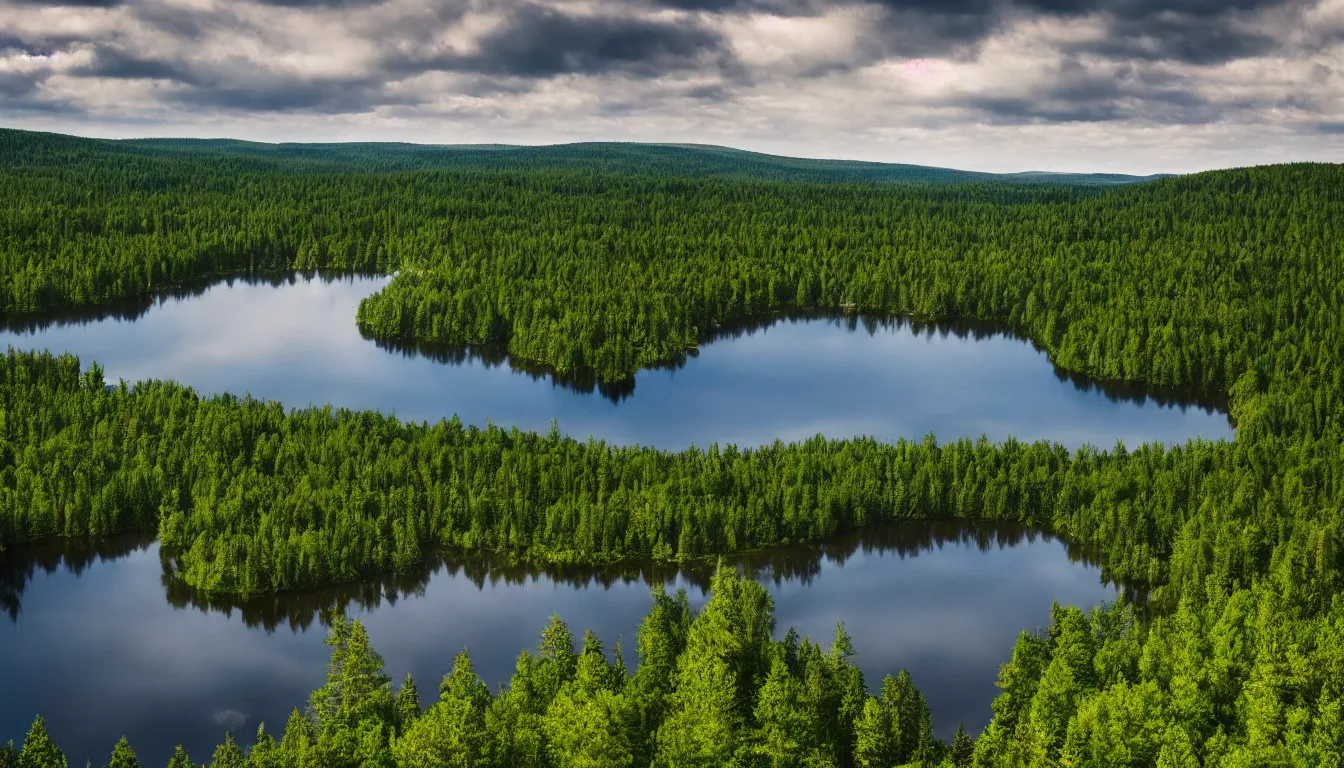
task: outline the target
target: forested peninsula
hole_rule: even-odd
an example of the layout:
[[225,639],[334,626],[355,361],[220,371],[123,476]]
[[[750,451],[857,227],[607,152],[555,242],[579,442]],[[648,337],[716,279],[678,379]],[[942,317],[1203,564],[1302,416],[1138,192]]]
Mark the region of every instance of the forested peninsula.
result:
[[[743,747],[726,759],[718,744],[748,744],[773,716],[762,709],[775,662],[693,676],[714,691],[669,676],[669,691],[707,719],[733,712],[720,737],[692,739],[671,765],[897,765],[899,760],[984,766],[1341,766],[1344,755],[1344,601],[1340,593],[1344,441],[1344,168],[1309,164],[1222,171],[1113,187],[971,182],[930,184],[758,179],[749,173],[696,176],[585,166],[379,168],[196,149],[190,152],[0,131],[0,309],[10,318],[137,297],[219,275],[315,268],[396,273],[352,318],[366,335],[388,344],[503,345],[517,358],[613,381],[686,354],[715,328],[786,312],[851,312],[993,322],[1028,337],[1073,373],[1227,396],[1237,440],[1070,451],[1054,444],[820,439],[748,449],[712,445],[676,453],[448,422],[422,424],[329,408],[297,410],[227,395],[203,397],[173,382],[106,383],[95,361],[11,350],[0,362],[0,547],[53,538],[157,531],[171,576],[204,593],[244,595],[323,584],[414,566],[431,547],[488,550],[555,564],[693,559],[810,540],[910,517],[1009,520],[1043,527],[1095,552],[1107,577],[1145,587],[1150,598],[1139,616],[1123,604],[1022,639],[1002,671],[994,718],[965,762],[940,749],[868,760],[847,746],[767,759]],[[367,755],[334,749],[314,758],[319,765],[390,765],[399,721],[385,720]],[[547,745],[533,765],[656,764],[657,749],[621,761],[571,761]],[[850,739],[834,726],[814,725],[828,739]]]

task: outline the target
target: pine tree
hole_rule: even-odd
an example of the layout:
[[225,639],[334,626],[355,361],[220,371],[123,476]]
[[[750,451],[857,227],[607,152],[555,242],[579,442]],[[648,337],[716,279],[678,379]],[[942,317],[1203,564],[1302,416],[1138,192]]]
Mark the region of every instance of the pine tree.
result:
[[882,689],[883,706],[887,708],[892,728],[895,763],[902,764],[923,759],[932,737],[931,716],[922,694],[914,685],[909,672],[903,669],[894,679],[890,675],[884,679]]
[[258,727],[254,743],[247,755],[247,768],[287,768],[290,764],[272,734],[266,731],[264,723],[260,723]]
[[166,768],[196,768],[196,764],[191,759],[187,751],[180,745],[176,745],[174,749]]
[[320,733],[339,728],[354,729],[360,721],[368,717],[381,718],[390,715],[392,702],[391,679],[383,673],[383,659],[371,646],[366,630],[360,621],[336,616],[326,642],[333,648],[325,685],[313,693],[311,699],[312,710],[316,714]]
[[234,739],[230,732],[225,736],[225,741],[216,748],[209,768],[245,768],[246,764],[245,755]]
[[949,756],[955,766],[959,768],[969,768],[973,761],[975,749],[975,740],[967,734],[964,728],[964,723],[959,723],[950,746]]
[[736,752],[741,735],[742,721],[737,709],[737,685],[732,671],[726,662],[716,656],[699,656],[689,654],[678,677],[677,689],[672,697],[670,710],[658,734],[658,749],[654,764],[660,768],[714,768],[728,764]]
[[63,752],[57,748],[49,736],[44,719],[39,716],[34,720],[19,752],[17,763],[19,768],[66,768],[67,762]]
[[[655,584],[651,589],[653,605],[637,630],[636,645],[639,664],[629,686],[639,711],[640,732],[651,736],[657,732],[662,723],[675,680],[677,660],[684,648],[686,629],[689,619],[682,616],[682,611],[690,611],[687,603],[669,598],[661,584]],[[646,764],[652,757],[649,743],[640,745],[639,760]],[[679,597],[686,597],[683,590]]]
[[107,768],[140,768],[140,763],[135,753],[129,745],[124,735],[114,747],[109,760]]
[[476,673],[468,652],[465,648],[455,656],[452,669],[443,679],[440,684],[440,700],[458,700],[466,703],[474,709],[483,710],[490,700],[489,689]]
[[860,768],[888,768],[896,763],[896,745],[893,736],[890,710],[876,697],[869,697],[865,702],[860,716],[855,723],[855,737],[854,764]]
[[304,766],[310,762],[313,746],[313,723],[296,708],[291,711],[279,747],[279,751],[288,764],[294,766]]
[[396,695],[394,701],[395,722],[399,733],[404,731],[422,713],[421,705],[416,687],[410,673],[407,673],[403,683]]
[[547,627],[543,630],[534,671],[534,685],[533,694],[537,705],[544,709],[559,691],[562,685],[573,678],[577,671],[578,655],[573,648],[573,637],[567,625],[556,615],[552,615]]
[[1070,716],[1074,710],[1079,689],[1067,660],[1055,659],[1048,667],[1032,700],[1024,728],[1023,742],[1033,760],[1040,764],[1054,760],[1065,739]]
[[756,731],[753,752],[764,760],[764,765],[774,768],[785,768],[802,764],[803,760],[815,752],[815,740],[823,734],[810,708],[805,704],[803,683],[790,672],[782,654],[777,654],[765,682],[760,689],[755,709]]

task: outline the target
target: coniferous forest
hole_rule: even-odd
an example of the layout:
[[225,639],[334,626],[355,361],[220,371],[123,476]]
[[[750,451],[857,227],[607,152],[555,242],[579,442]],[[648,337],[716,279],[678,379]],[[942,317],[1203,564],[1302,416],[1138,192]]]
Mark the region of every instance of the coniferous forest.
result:
[[[814,440],[752,448],[719,445],[674,452],[445,422],[411,424],[380,414],[201,395],[175,382],[106,382],[96,361],[10,350],[0,362],[0,548],[54,539],[156,533],[170,578],[205,596],[250,596],[408,570],[443,547],[552,564],[694,561],[830,537],[904,518],[1012,521],[1046,529],[1093,553],[1107,578],[1144,588],[1148,600],[1085,612],[1057,607],[1049,630],[1006,647],[990,726],[945,743],[933,737],[927,707],[908,674],[865,684],[842,628],[828,647],[775,629],[769,593],[723,569],[703,611],[656,590],[638,638],[635,674],[600,639],[552,622],[504,690],[489,691],[459,655],[435,697],[389,681],[360,624],[333,616],[329,680],[276,734],[222,742],[214,766],[1138,766],[1344,766],[1344,167],[1310,164],[1228,170],[1114,186],[1042,184],[990,178],[906,181],[765,173],[752,163],[679,176],[668,162],[414,163],[370,149],[352,162],[0,131],[0,309],[9,317],[144,297],[218,276],[315,268],[396,274],[349,322],[384,344],[502,345],[517,359],[614,382],[689,353],[716,328],[787,312],[864,313],[990,322],[1029,338],[1073,374],[1194,391],[1228,399],[1236,441],[1071,450],[1043,442]],[[33,768],[65,764],[40,719],[0,763]],[[138,765],[131,745],[120,743],[107,765]]]

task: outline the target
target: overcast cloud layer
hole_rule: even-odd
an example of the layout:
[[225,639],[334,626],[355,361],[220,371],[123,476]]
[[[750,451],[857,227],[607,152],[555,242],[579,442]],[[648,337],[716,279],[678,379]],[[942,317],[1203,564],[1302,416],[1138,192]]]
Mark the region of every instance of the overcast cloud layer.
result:
[[895,161],[989,170],[1177,171],[1302,159],[1344,161],[1344,0],[481,0],[0,0],[0,125],[104,136],[227,136],[275,141],[400,140],[439,143],[623,140],[715,143],[786,154]]

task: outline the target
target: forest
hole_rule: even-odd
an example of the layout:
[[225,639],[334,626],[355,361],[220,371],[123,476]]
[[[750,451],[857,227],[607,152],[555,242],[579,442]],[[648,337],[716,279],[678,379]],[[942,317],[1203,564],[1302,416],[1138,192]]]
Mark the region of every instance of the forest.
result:
[[[716,445],[674,452],[444,422],[410,424],[378,414],[201,395],[172,382],[106,382],[95,361],[10,350],[0,361],[0,546],[125,532],[156,533],[172,576],[201,595],[252,595],[408,570],[442,546],[552,564],[686,561],[809,541],[905,518],[1015,521],[1045,528],[1092,552],[1107,577],[1146,589],[1143,612],[1121,605],[1086,616],[1059,611],[1049,634],[1021,638],[1003,669],[993,723],[974,741],[973,766],[1344,766],[1344,597],[1340,597],[1344,415],[1344,168],[1315,164],[1236,169],[1106,188],[993,182],[886,185],[620,172],[601,167],[364,170],[220,152],[147,153],[60,137],[0,132],[0,308],[7,317],[142,297],[214,276],[313,268],[395,273],[350,321],[382,343],[503,344],[517,358],[614,382],[685,355],[716,328],[788,312],[852,312],[991,322],[1030,338],[1064,369],[1093,378],[1189,389],[1228,397],[1237,440],[1070,450],[1043,442],[814,440],[749,449]],[[807,668],[784,648],[778,677],[774,661],[737,674],[732,721],[697,746],[733,748],[698,763],[690,751],[661,764],[667,724],[628,731],[634,764],[891,765],[964,760],[965,754],[886,752],[866,764],[810,688]],[[753,751],[790,674],[828,743],[771,754]],[[320,765],[390,764],[404,724],[385,714],[363,735],[368,763],[323,752]],[[310,705],[292,743],[320,743],[332,715]],[[575,750],[534,752],[547,766],[623,764],[569,756],[604,741],[596,735]],[[678,660],[668,696],[719,679]],[[682,701],[705,718],[713,693],[702,686]],[[642,702],[616,674],[605,691]],[[369,702],[400,695],[380,681]],[[515,688],[479,704],[488,713]],[[532,712],[544,722],[554,701]]]

